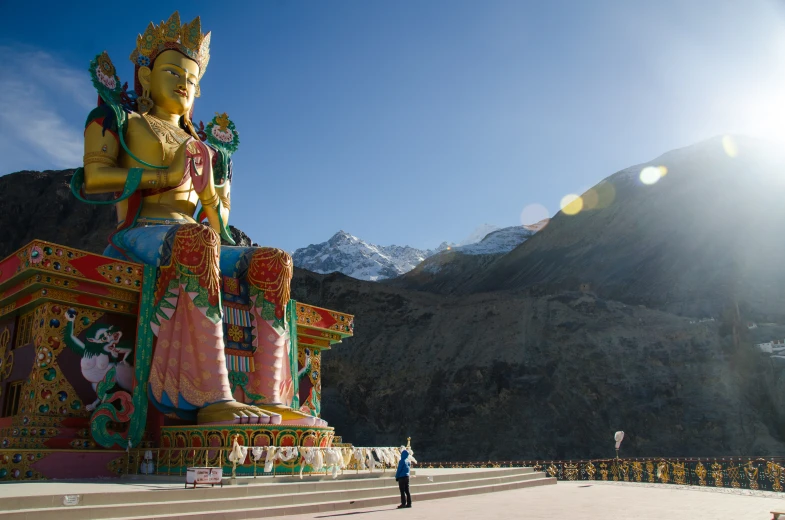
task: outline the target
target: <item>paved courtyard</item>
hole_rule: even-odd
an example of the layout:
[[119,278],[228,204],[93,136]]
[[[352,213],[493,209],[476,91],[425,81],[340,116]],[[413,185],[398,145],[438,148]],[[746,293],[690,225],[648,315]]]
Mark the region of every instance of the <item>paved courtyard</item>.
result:
[[674,520],[679,519],[702,520],[757,520],[770,519],[772,510],[785,511],[785,494],[699,488],[692,488],[684,486],[602,482],[561,482],[556,485],[469,496],[463,498],[434,500],[418,502],[414,494],[412,508],[402,510],[380,507],[364,509],[281,517],[289,520],[363,518],[370,520],[407,519],[491,520],[507,518],[533,520]]

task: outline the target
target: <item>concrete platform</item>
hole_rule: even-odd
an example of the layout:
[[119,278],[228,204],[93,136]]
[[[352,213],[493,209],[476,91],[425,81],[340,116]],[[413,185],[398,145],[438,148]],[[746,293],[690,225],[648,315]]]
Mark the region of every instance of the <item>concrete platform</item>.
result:
[[398,510],[394,506],[369,508],[349,511],[288,516],[286,520],[339,519],[343,517],[373,520],[418,520],[447,518],[451,520],[477,520],[506,519],[547,520],[560,519],[583,520],[769,520],[771,510],[785,510],[785,493],[740,491],[731,489],[701,488],[662,484],[657,485],[630,483],[596,482],[561,482],[557,485],[513,490],[495,493],[419,502],[414,493],[412,509]]

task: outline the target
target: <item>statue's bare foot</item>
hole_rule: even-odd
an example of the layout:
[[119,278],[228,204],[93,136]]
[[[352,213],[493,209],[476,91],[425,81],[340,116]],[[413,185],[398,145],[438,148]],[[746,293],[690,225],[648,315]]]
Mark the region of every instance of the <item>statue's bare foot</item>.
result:
[[279,415],[280,417],[280,423],[285,424],[309,426],[326,426],[327,422],[318,418],[298,411],[286,406],[280,405],[261,404],[259,406],[265,413]]
[[271,416],[258,407],[233,401],[212,404],[199,410],[197,417],[198,424],[266,424],[271,422]]

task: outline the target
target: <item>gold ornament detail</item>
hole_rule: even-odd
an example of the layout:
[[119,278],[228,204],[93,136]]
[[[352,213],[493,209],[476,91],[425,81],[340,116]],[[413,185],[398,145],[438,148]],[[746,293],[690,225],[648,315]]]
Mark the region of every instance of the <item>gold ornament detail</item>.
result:
[[758,476],[759,468],[754,466],[752,461],[748,461],[748,465],[744,469],[746,475],[748,479],[750,489],[757,490],[759,486],[757,482]]
[[740,483],[742,466],[738,464],[738,466],[732,464],[727,467],[727,474],[730,481],[730,486],[733,488],[739,488],[741,487]]
[[684,463],[672,462],[672,469],[673,481],[675,484],[679,484],[683,485],[686,484],[686,464]]
[[160,119],[156,117],[142,113],[143,117],[151,129],[156,135],[163,145],[178,146],[185,142],[191,136],[184,130],[178,126]]
[[592,462],[589,462],[585,467],[585,471],[587,475],[589,480],[594,480],[597,471],[596,468]]
[[220,114],[216,113],[215,123],[220,129],[226,131],[230,122],[227,113]]
[[695,472],[699,479],[699,486],[706,486],[706,478],[708,473],[704,465],[699,461],[696,467]]
[[11,335],[7,326],[0,333],[0,380],[6,379],[10,376],[13,365],[13,352],[10,348],[11,341]]
[[140,114],[144,115],[151,111],[154,106],[154,103],[150,97],[149,89],[143,88],[142,94],[137,98],[137,109]]
[[636,482],[642,482],[643,466],[641,462],[633,462],[632,465],[632,469],[634,476]]
[[663,483],[668,483],[670,480],[669,467],[667,461],[662,461],[658,463],[657,474],[662,484]]
[[714,478],[715,487],[724,487],[724,482],[722,465],[715,461],[711,466],[712,471],[711,472],[713,480]]
[[96,163],[103,164],[109,166],[116,167],[117,163],[116,158],[112,156],[101,151],[102,152],[92,152],[86,153],[83,157],[83,163],[85,166],[89,164]]
[[200,17],[196,17],[193,21],[181,25],[179,13],[175,11],[167,21],[157,25],[150,23],[144,33],[138,36],[136,47],[130,56],[130,60],[136,65],[149,67],[158,55],[165,50],[177,50],[195,61],[199,66],[199,79],[201,79],[207,67],[210,58],[209,49],[211,37],[211,33],[202,34]]
[[233,341],[238,342],[245,336],[241,328],[236,325],[231,325],[228,330],[228,334]]
[[778,492],[783,490],[782,484],[783,480],[783,467],[773,462],[767,462],[765,474],[772,483],[772,489]]
[[564,477],[566,480],[573,481],[578,480],[579,467],[577,463],[564,463]]

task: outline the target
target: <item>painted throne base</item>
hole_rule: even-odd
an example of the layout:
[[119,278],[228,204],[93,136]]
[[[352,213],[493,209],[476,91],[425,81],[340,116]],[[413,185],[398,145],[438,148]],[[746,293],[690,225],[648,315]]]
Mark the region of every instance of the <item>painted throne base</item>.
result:
[[[161,452],[163,456],[158,465],[158,472],[178,474],[194,464],[223,467],[231,473],[231,465],[224,457],[232,443],[234,436],[239,434],[238,441],[242,446],[255,447],[277,446],[282,447],[331,447],[334,439],[334,427],[324,427],[288,425],[234,425],[165,426],[161,428]],[[250,450],[246,460],[236,468],[236,475],[250,475],[263,472],[264,460],[259,461],[254,468]],[[276,461],[274,473],[290,473],[299,471],[298,459],[287,462]],[[206,449],[212,447],[224,447],[224,452]]]
[[301,426],[288,424],[276,425],[262,424],[258,425],[244,424],[234,425],[202,425],[180,426],[161,426],[161,445],[162,449],[171,448],[188,448],[227,447],[231,446],[234,435],[239,435],[238,442],[244,446],[306,446],[331,447],[334,434],[334,427]]

